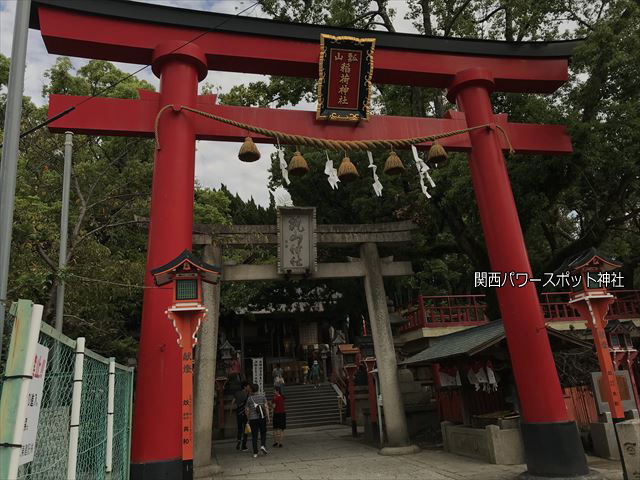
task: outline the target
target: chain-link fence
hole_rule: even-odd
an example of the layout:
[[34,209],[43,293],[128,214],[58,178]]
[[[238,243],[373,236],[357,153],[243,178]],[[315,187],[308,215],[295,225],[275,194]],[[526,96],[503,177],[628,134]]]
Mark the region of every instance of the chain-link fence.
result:
[[34,460],[21,466],[18,472],[18,478],[52,480],[66,478],[69,441],[69,426],[75,353],[75,342],[65,337],[60,336],[58,340],[40,330],[38,343],[49,349],[48,363],[46,372],[35,446]]
[[[20,466],[17,478],[27,480],[66,480],[74,476],[68,470],[70,448],[77,451],[75,478],[79,480],[127,480],[129,476],[129,460],[133,381],[133,369],[116,364],[113,382],[113,413],[108,412],[109,386],[109,360],[89,350],[84,350],[80,411],[77,447],[70,446],[74,373],[76,366],[76,342],[42,323],[38,343],[49,349],[48,360],[45,377],[33,461]],[[108,434],[108,419],[110,413],[113,417],[111,463],[109,467],[107,458]]]

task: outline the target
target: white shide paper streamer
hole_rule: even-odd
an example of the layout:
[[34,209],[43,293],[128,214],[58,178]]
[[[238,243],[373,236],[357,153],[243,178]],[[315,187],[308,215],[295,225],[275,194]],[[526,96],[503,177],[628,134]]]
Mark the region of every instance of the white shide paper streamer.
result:
[[284,180],[287,185],[291,184],[290,183],[288,172],[287,163],[284,156],[284,151],[283,149],[278,142],[277,150],[278,154],[280,169],[281,167],[281,173]]
[[431,196],[428,192],[427,187],[425,183],[425,177],[431,186],[431,187],[435,187],[435,184],[429,173],[429,168],[426,164],[419,156],[416,147],[412,144],[411,148],[418,172],[421,188],[423,193],[427,198],[431,198]]
[[327,160],[325,166],[324,173],[328,176],[328,181],[332,189],[338,189],[338,182],[340,181],[337,175],[337,169],[334,167],[333,162],[329,157],[327,152],[325,152]]
[[380,182],[376,172],[378,167],[374,164],[372,154],[370,151],[367,151],[368,161],[369,159],[369,164],[368,168],[372,168],[373,177],[374,181],[373,186],[374,191],[378,197],[382,196],[382,192],[383,188],[382,184]]

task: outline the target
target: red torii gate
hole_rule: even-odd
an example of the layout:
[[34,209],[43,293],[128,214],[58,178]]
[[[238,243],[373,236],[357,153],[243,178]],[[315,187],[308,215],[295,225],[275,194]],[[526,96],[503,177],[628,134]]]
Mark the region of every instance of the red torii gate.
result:
[[[164,105],[185,105],[241,121],[299,134],[340,139],[406,138],[491,123],[502,124],[518,152],[568,154],[572,148],[564,127],[508,123],[505,115],[493,115],[490,91],[552,93],[567,80],[568,60],[575,42],[528,44],[436,38],[285,23],[111,0],[34,0],[31,27],[39,28],[50,53],[150,65],[160,80],[160,93],[141,92],[139,100],[94,98],[50,125],[52,132],[74,131],[87,134],[153,136],[155,115]],[[377,37],[373,82],[447,88],[449,100],[456,101],[461,112],[450,112],[445,119],[379,117],[354,125],[334,125],[316,121],[314,112],[216,106],[213,96],[197,96],[197,87],[209,69],[317,78],[320,33]],[[523,412],[522,430],[530,475],[576,477],[589,474],[575,423],[569,422],[534,285],[521,288],[502,287],[498,294]],[[154,288],[145,289],[135,408],[132,457],[134,478],[180,478],[180,362],[173,331],[163,312],[171,302],[170,291]],[[161,117],[158,130],[161,147],[155,157],[147,265],[146,287],[154,287],[149,269],[165,263],[191,245],[193,202],[195,139],[241,140],[246,132],[175,109]],[[531,272],[502,152],[506,147],[493,127],[442,140],[446,148],[469,152],[469,163],[492,268],[496,271]],[[50,100],[51,117],[87,98],[53,95]],[[256,141],[271,142],[267,138],[255,137]]]

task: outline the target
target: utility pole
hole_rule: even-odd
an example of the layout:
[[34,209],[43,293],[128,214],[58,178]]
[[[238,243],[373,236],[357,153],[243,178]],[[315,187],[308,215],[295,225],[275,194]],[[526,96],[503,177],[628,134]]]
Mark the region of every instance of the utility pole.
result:
[[8,276],[9,268],[16,181],[18,151],[20,135],[20,126],[28,34],[31,0],[22,0],[16,3],[16,9],[7,98],[2,156],[2,162],[0,166],[0,355],[2,351],[2,342],[7,304]]
[[69,209],[70,184],[72,164],[72,156],[73,136],[73,132],[65,132],[64,164],[63,179],[63,188],[61,214],[59,256],[59,260],[56,299],[55,326],[56,330],[62,332],[63,322],[65,284],[64,280],[60,275],[66,266],[67,256],[68,223]]

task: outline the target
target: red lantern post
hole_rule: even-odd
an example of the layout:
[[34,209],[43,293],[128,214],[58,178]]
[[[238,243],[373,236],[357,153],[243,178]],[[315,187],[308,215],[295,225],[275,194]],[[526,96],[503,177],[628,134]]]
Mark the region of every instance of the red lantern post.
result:
[[206,309],[202,304],[202,280],[212,284],[218,281],[220,274],[220,270],[195,258],[189,251],[185,250],[178,257],[166,264],[151,271],[157,287],[174,282],[174,303],[164,312],[172,324],[178,336],[177,343],[180,349],[181,363],[181,401],[180,405],[181,427],[182,480],[189,480],[193,478],[193,348],[197,342],[196,335],[202,322],[206,316]]
[[[603,388],[610,409],[613,424],[624,421],[625,416],[616,375],[605,331],[606,322],[605,317],[610,305],[614,302],[615,298],[607,291],[606,283],[603,284],[603,273],[623,266],[598,254],[596,250],[592,248],[578,255],[565,266],[576,281],[572,289],[570,304],[586,322],[592,333],[602,376],[600,385],[595,388]],[[617,430],[614,425],[614,429],[621,459],[624,459]],[[628,478],[624,460],[622,464],[624,479]]]
[[614,422],[618,419],[624,419],[624,413],[610,350],[605,332],[606,321],[605,317],[609,307],[615,300],[601,280],[602,273],[623,266],[598,254],[595,249],[591,249],[578,255],[565,266],[576,281],[571,293],[569,303],[580,315],[584,319],[591,330],[596,349],[607,400]]

